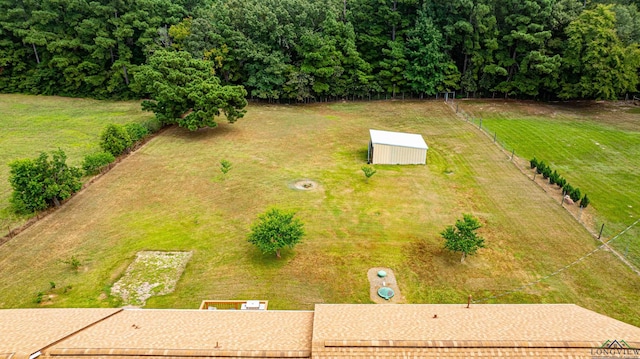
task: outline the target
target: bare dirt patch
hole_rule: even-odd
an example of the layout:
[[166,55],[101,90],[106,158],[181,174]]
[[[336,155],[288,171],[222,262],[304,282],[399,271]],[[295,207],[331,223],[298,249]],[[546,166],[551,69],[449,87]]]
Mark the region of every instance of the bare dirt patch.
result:
[[123,277],[115,283],[111,289],[111,295],[122,299],[124,306],[144,306],[148,298],[155,295],[163,295],[168,294],[174,291],[176,284],[192,254],[191,252],[174,252],[145,251],[137,253],[136,259],[135,259],[127,269]]

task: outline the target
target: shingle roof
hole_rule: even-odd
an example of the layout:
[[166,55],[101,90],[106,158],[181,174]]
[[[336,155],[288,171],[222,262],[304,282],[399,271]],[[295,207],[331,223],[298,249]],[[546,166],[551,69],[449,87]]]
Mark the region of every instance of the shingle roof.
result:
[[370,136],[372,144],[379,144],[413,148],[424,149],[428,149],[427,145],[423,138],[420,134],[405,133],[377,130],[370,129]]
[[88,355],[95,357],[108,355],[131,356],[141,355],[178,356],[274,357],[310,357],[313,313],[309,311],[222,311],[133,309],[123,311],[117,315],[57,344],[47,351],[49,355],[68,357],[78,355]]
[[121,310],[122,309],[1,309],[0,314],[0,357],[26,358],[47,346],[68,336]]
[[464,356],[487,354],[492,351],[495,355],[522,356],[528,353],[545,356],[590,356],[590,348],[596,348],[607,340],[622,339],[632,346],[640,347],[640,328],[635,327],[572,304],[517,305],[473,305],[468,309],[463,305],[456,304],[448,305],[351,305],[316,304],[312,355],[317,358],[342,358],[358,356],[373,356],[380,357],[399,355],[422,357],[442,356],[446,353]]
[[623,340],[634,349],[640,347],[640,329],[575,305],[566,304],[472,305],[468,310],[465,305],[397,304],[366,305],[344,304],[318,304],[314,311],[227,311],[140,309],[28,309],[0,310],[0,358],[25,357],[41,349],[43,358],[67,359],[88,358],[129,359],[136,356],[161,359],[206,357],[211,358],[369,358],[498,357],[589,358],[600,355],[592,351],[608,340]]

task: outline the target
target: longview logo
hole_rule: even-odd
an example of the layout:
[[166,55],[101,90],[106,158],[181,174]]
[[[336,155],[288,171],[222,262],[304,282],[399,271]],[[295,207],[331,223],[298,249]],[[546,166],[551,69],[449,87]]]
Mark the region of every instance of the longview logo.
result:
[[640,359],[640,349],[636,348],[632,348],[626,341],[622,340],[607,340],[598,348],[591,348],[591,355],[595,358],[625,358],[629,359],[634,358]]

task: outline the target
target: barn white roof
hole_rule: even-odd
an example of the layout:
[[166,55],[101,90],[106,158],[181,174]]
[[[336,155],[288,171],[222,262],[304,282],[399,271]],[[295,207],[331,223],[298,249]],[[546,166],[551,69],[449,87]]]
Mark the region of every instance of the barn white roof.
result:
[[428,147],[422,136],[418,134],[395,132],[376,130],[370,129],[371,142],[374,144],[379,144],[395,146],[414,148],[423,149],[428,149]]

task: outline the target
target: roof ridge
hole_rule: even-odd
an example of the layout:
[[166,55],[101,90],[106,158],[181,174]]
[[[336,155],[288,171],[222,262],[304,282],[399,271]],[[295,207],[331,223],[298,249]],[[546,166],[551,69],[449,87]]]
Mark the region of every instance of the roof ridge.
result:
[[405,348],[594,348],[600,346],[601,342],[585,341],[577,341],[561,340],[557,341],[501,340],[333,340],[324,340],[324,347],[377,347],[382,348],[386,347]]
[[118,348],[119,349],[99,348],[53,348],[46,353],[51,357],[62,356],[152,356],[191,357],[201,357],[205,356],[212,357],[239,357],[272,358],[308,358],[312,355],[310,350],[231,350],[209,349],[194,349],[196,350],[182,349]]

